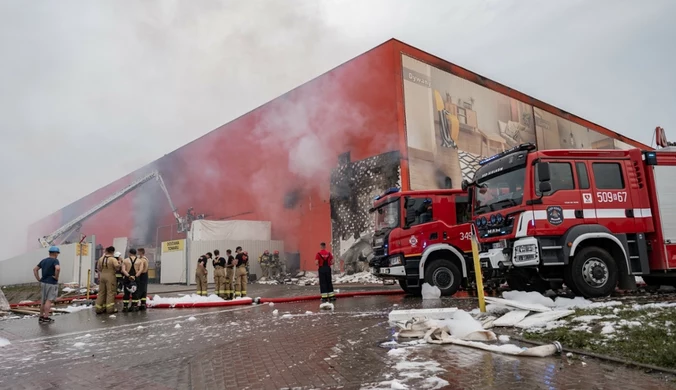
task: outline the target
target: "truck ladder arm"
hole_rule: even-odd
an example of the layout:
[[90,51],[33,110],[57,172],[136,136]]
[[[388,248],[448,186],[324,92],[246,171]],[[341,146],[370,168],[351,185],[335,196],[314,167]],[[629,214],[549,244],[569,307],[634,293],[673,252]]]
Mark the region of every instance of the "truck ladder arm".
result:
[[[160,176],[158,171],[153,171],[147,175],[136,180],[126,187],[116,192],[92,208],[61,227],[47,236],[37,239],[43,247],[49,247],[59,237],[72,229],[86,219],[97,213],[109,205],[153,178],[158,178],[163,190],[168,198],[168,192]],[[173,212],[178,220],[178,214],[171,200],[169,200]]]

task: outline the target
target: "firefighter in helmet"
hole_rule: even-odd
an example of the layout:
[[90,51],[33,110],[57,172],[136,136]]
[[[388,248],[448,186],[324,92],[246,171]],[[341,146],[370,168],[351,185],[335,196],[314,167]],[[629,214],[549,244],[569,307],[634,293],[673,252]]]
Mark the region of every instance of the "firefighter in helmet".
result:
[[265,278],[266,280],[271,278],[271,273],[271,265],[272,267],[270,254],[268,250],[265,250],[263,254],[259,257],[259,263],[262,271],[261,278],[261,279]]
[[274,277],[277,279],[286,275],[286,265],[284,261],[280,258],[280,252],[277,250],[275,250],[272,255],[272,262],[274,269]]
[[221,298],[226,298],[226,285],[225,280],[226,276],[225,271],[226,263],[226,259],[220,256],[220,252],[217,248],[214,252],[214,257],[212,261],[212,264],[214,268],[214,273],[215,293]]
[[107,313],[111,314],[116,312],[115,306],[116,286],[116,279],[115,277],[116,271],[120,266],[114,256],[115,248],[111,246],[106,249],[104,255],[97,261],[96,268],[100,275],[99,288],[95,305],[96,314],[100,314]]
[[235,260],[236,265],[235,272],[235,293],[234,291],[235,298],[241,297],[245,297],[247,293],[247,278],[248,254],[246,251],[242,251],[242,247],[237,247],[236,251],[237,253]]

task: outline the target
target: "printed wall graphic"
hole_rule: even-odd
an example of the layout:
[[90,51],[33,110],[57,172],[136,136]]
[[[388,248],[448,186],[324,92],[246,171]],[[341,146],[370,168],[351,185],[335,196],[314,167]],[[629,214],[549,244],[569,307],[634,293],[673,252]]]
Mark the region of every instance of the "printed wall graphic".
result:
[[344,262],[345,270],[348,274],[365,270],[369,266],[367,261],[372,254],[371,241],[374,230],[374,219],[368,210],[373,206],[374,198],[392,187],[400,187],[401,178],[400,169],[400,154],[397,150],[361,160],[352,162],[348,153],[342,156],[338,166],[331,174],[330,200],[332,229],[332,247],[334,254]]
[[535,126],[536,128],[537,144],[539,149],[621,149],[625,150],[633,148],[624,142],[604,135],[568,120],[534,107]]
[[411,189],[461,188],[462,179],[472,179],[481,158],[496,154],[519,144],[536,141],[533,110],[531,106],[446,72],[402,54],[408,156]]

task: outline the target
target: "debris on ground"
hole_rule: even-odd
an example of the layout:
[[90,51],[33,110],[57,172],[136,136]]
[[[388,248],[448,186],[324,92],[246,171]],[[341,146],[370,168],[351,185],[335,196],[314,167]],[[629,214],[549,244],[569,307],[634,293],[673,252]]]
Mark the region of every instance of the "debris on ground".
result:
[[481,323],[484,329],[499,328],[530,340],[542,342],[560,342],[568,348],[583,350],[617,357],[641,363],[676,369],[676,358],[672,355],[676,347],[676,332],[673,327],[676,322],[676,301],[650,302],[634,298],[618,298],[593,301],[580,297],[576,297],[572,299],[560,297],[553,299],[534,292],[510,291],[502,293],[502,298],[486,297],[487,307],[486,313],[481,313],[477,308],[471,312],[475,319]]
[[[258,280],[256,283],[269,285],[290,284],[304,286],[314,286],[319,284],[318,274],[308,271],[304,271],[296,274],[295,276],[282,279],[269,279],[264,277]],[[385,284],[383,280],[369,272],[360,272],[349,275],[345,273],[333,276],[333,284]]]
[[[391,317],[399,319],[393,323],[398,329],[397,338],[414,339],[420,339],[429,344],[452,344],[475,348],[503,354],[524,356],[545,357],[561,352],[561,346],[557,341],[551,344],[530,348],[526,348],[511,344],[504,343],[497,345],[498,336],[490,330],[484,329],[483,325],[468,312],[458,309],[432,312],[428,309],[420,309],[418,310],[407,310],[408,318],[404,317],[400,310]],[[437,319],[431,319],[427,317],[436,315]]]

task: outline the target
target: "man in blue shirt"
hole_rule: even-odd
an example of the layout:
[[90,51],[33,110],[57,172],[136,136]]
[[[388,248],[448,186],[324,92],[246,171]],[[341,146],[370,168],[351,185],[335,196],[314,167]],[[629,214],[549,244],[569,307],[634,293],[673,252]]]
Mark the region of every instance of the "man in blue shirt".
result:
[[[41,288],[41,314],[39,319],[39,323],[51,323],[55,321],[50,316],[52,302],[56,299],[58,292],[58,280],[60,272],[60,264],[57,258],[60,252],[59,248],[55,246],[51,246],[49,249],[49,257],[42,260],[39,263],[33,270],[35,278],[40,282]],[[39,276],[38,271],[42,269],[42,277]]]

